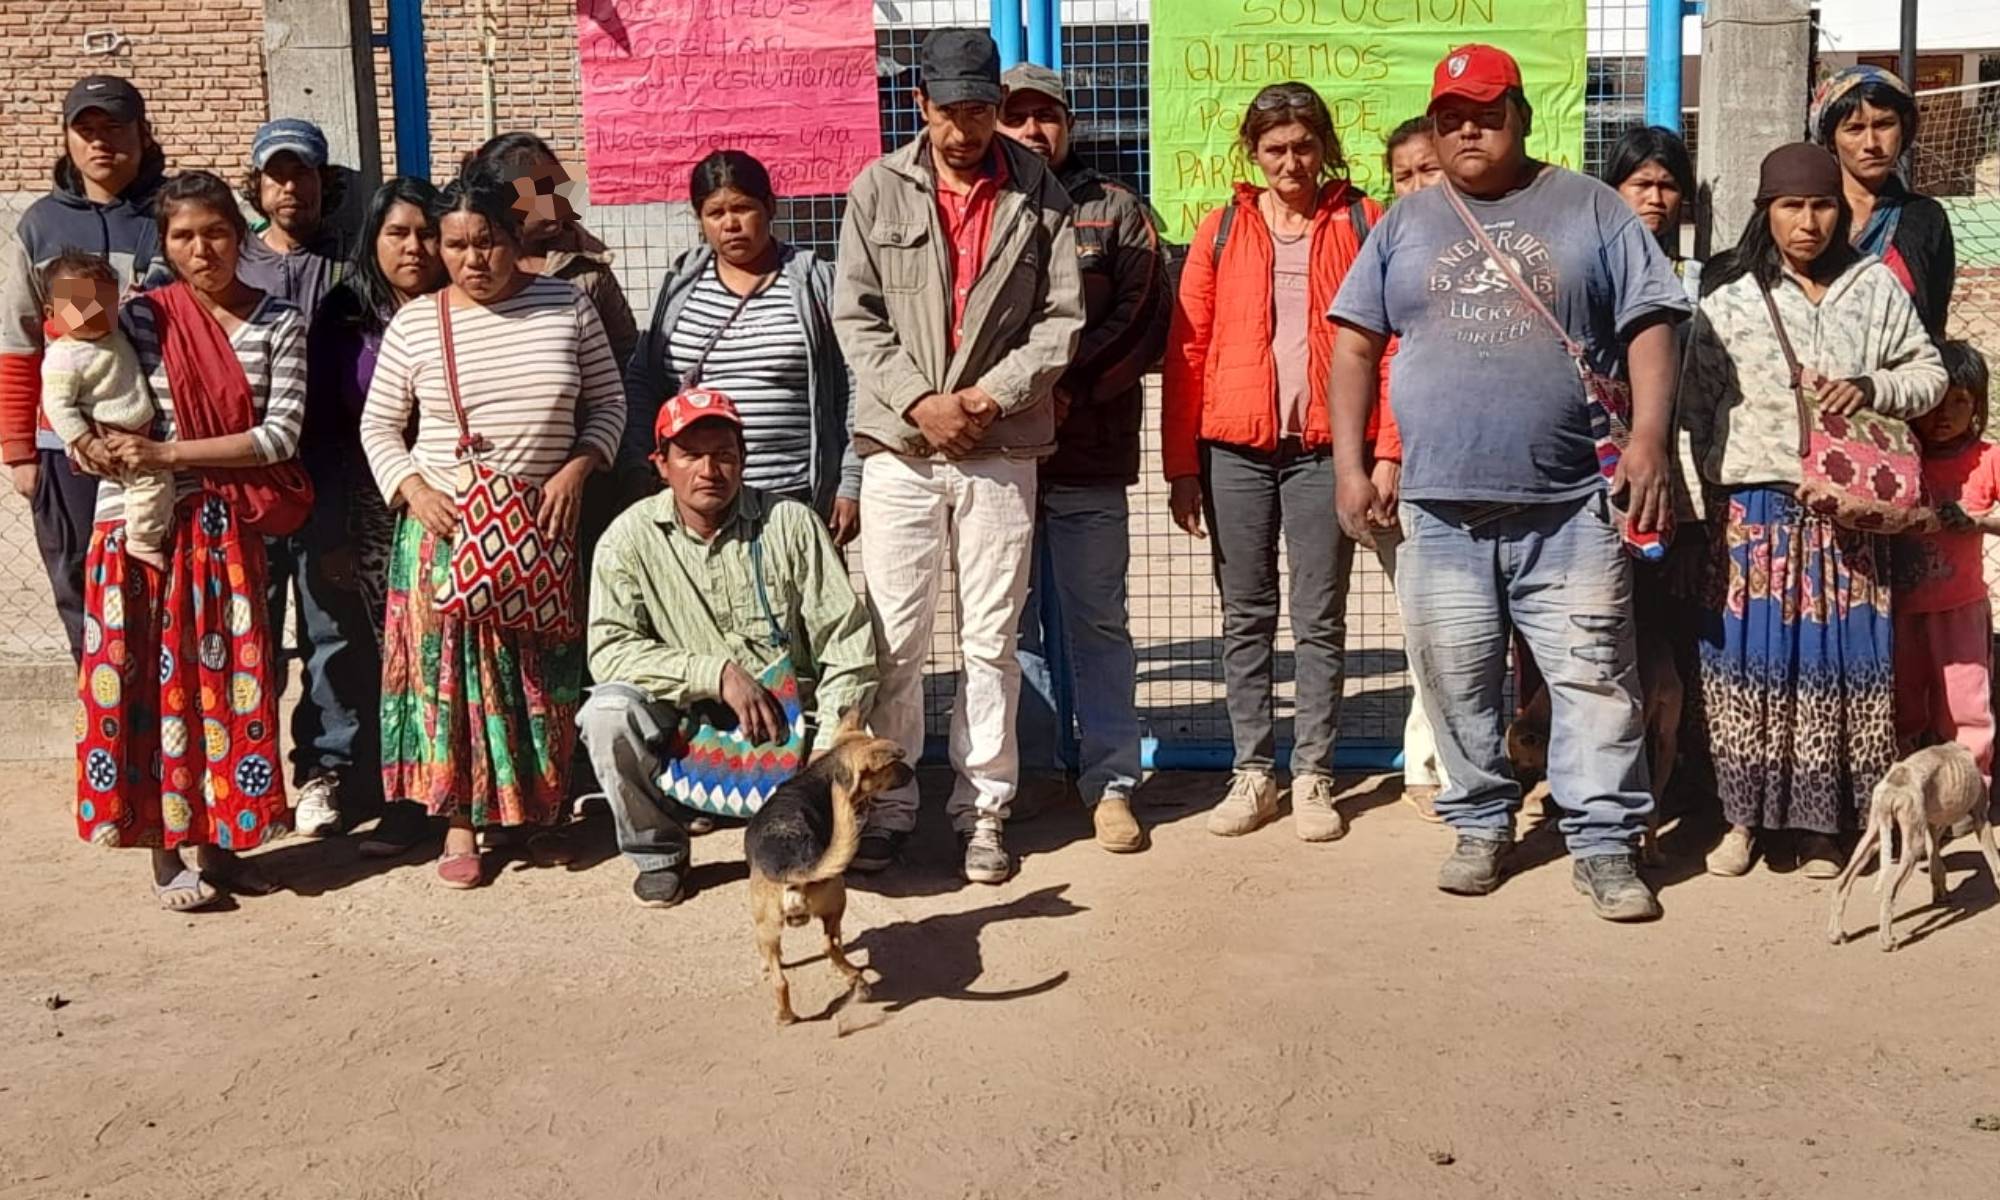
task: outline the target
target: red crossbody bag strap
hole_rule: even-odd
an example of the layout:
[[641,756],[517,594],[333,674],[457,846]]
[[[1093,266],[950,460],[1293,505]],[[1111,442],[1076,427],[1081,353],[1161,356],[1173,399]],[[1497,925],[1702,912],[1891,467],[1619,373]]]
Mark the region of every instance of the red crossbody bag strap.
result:
[[461,434],[458,446],[458,457],[465,458],[482,448],[482,442],[471,431],[460,388],[451,323],[450,288],[443,288],[436,293],[440,339],[447,393]]

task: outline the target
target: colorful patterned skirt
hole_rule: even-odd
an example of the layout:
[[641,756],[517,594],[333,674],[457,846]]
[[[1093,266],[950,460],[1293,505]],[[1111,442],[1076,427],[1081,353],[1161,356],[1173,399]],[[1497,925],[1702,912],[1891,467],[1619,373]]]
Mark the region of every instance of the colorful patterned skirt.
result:
[[126,556],[123,522],[100,523],[94,530],[86,564],[85,644],[79,683],[77,828],[84,840],[107,846],[170,848],[186,844],[246,850],[289,833],[291,821],[278,755],[278,698],[266,604],[266,562],[262,537],[240,535],[229,503],[211,493],[198,493],[177,504],[165,576]]
[[1724,816],[1731,824],[1832,834],[1859,827],[1874,785],[1895,760],[1894,701],[1889,540],[1843,529],[1805,513],[1788,493],[1771,488],[1744,488],[1728,494],[1725,535],[1718,541],[1702,648],[1702,700]]
[[559,817],[566,797],[581,696],[584,653],[582,636],[556,637],[490,625],[471,625],[438,612],[432,599],[449,572],[451,540],[432,537],[415,518],[401,518],[389,567],[388,604],[383,640],[382,745],[384,798],[421,802],[435,815],[466,814],[475,826],[549,825]]

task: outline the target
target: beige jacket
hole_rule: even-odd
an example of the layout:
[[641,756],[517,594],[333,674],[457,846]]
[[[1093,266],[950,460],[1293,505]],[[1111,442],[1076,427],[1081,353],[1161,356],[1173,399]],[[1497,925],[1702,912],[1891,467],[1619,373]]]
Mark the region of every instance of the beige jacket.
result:
[[[1700,478],[1709,485],[1726,487],[1801,483],[1799,414],[1787,364],[1754,274],[1746,273],[1702,299],[1684,354],[1678,408]],[[1937,406],[1947,387],[1941,358],[1895,275],[1877,259],[1868,256],[1842,272],[1815,306],[1788,274],[1772,288],[1790,343],[1802,364],[1833,378],[1866,378],[1873,392],[1871,407],[1879,414],[1910,420]]]
[[977,385],[991,395],[1002,410],[980,444],[979,454],[1042,458],[1056,446],[1051,391],[1068,365],[1083,331],[1084,305],[1069,194],[1038,157],[1001,136],[994,143],[1005,156],[1009,182],[1000,190],[986,254],[967,302],[963,336],[955,352],[950,347],[949,252],[936,199],[936,180],[927,137],[921,134],[911,144],[870,164],[853,183],[843,221],[833,313],[836,335],[855,380],[854,434],[900,453],[926,457],[934,451],[904,414],[924,396]]

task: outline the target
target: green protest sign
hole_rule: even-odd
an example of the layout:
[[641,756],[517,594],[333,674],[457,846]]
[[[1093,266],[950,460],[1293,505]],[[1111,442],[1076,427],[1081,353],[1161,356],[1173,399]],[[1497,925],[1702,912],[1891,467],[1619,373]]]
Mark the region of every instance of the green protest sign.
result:
[[1267,84],[1297,80],[1319,90],[1332,111],[1353,180],[1380,200],[1390,193],[1382,158],[1384,139],[1402,120],[1425,112],[1434,67],[1452,48],[1480,41],[1504,48],[1518,59],[1534,115],[1530,152],[1571,168],[1581,163],[1586,67],[1585,0],[1169,0],[1153,7],[1150,56],[1152,197],[1175,239],[1186,242],[1202,214],[1224,201],[1234,181],[1257,178],[1254,167],[1234,143],[1244,112],[1257,91]]

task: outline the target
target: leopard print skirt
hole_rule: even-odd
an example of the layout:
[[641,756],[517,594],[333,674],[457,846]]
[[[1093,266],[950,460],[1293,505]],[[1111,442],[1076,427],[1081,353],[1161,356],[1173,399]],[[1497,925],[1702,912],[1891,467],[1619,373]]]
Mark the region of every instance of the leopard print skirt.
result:
[[1724,816],[1729,822],[1765,830],[1799,830],[1831,834],[1858,828],[1874,784],[1895,760],[1892,624],[1888,539],[1849,531],[1807,514],[1786,491],[1749,487],[1729,494],[1724,536],[1717,540],[1707,596],[1710,614],[1701,650],[1702,702]]

